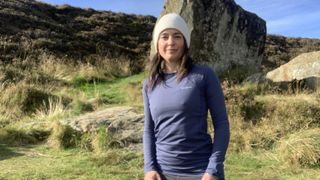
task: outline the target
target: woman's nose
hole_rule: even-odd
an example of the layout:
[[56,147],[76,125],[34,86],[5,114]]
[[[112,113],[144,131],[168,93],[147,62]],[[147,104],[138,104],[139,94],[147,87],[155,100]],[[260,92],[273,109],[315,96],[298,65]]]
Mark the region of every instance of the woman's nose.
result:
[[175,44],[175,40],[174,37],[170,36],[168,40],[168,44],[173,45],[171,44]]

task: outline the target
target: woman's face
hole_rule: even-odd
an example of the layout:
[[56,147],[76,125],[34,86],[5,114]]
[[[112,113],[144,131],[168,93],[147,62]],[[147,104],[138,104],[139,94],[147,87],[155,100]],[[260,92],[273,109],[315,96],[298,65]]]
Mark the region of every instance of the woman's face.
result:
[[163,57],[165,61],[173,63],[171,62],[174,62],[180,60],[184,52],[185,47],[184,38],[182,34],[178,30],[174,29],[166,29],[160,33],[158,43],[158,50],[159,54]]

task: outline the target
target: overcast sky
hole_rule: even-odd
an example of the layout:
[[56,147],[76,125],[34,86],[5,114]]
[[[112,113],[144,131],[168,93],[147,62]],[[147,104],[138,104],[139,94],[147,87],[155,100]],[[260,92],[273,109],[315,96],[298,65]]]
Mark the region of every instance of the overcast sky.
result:
[[[293,37],[299,37],[320,38],[320,0],[235,0],[237,4],[238,4],[245,9],[256,14],[267,21],[267,30],[268,34],[275,34]],[[163,8],[164,0],[40,0],[47,3],[56,5],[67,4],[78,7],[87,8],[91,8],[99,10],[110,10],[116,12],[122,12],[132,14],[152,15],[158,17],[162,8]]]

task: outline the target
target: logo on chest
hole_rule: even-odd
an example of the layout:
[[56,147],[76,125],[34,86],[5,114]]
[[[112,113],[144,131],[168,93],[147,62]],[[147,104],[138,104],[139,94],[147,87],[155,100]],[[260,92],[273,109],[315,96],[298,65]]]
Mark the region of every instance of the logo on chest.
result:
[[190,86],[184,86],[182,87],[179,88],[183,90],[188,89],[192,89],[194,87]]

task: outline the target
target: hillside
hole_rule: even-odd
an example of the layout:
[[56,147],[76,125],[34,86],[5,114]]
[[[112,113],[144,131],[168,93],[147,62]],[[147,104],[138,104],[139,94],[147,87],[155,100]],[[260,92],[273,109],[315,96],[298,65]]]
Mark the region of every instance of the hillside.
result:
[[319,51],[320,49],[320,39],[300,38],[294,38],[282,36],[274,35],[268,35],[266,39],[265,50],[265,57],[263,62],[262,63],[262,67],[264,71],[269,71],[281,65],[286,63],[290,60],[302,53],[304,53],[314,51]]
[[149,48],[151,38],[151,34],[156,18],[151,16],[130,15],[121,13],[114,13],[110,11],[98,11],[91,9],[84,9],[68,6],[70,5],[54,6],[33,0],[0,0],[0,61],[11,62],[13,58],[23,58],[29,55],[33,55],[44,49],[60,57],[68,56],[68,59],[84,59],[93,55],[98,55],[112,57],[124,56],[130,59],[138,59],[146,55]]

